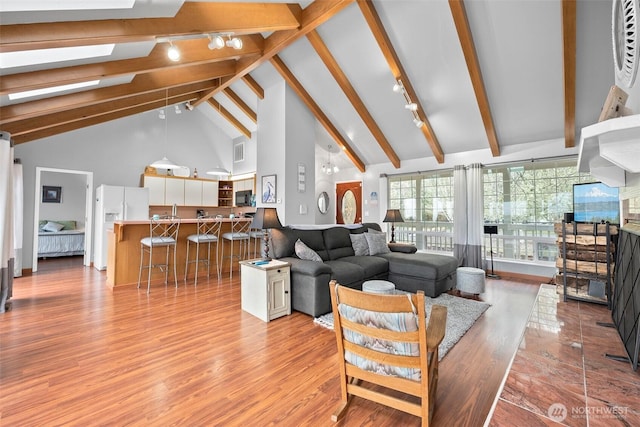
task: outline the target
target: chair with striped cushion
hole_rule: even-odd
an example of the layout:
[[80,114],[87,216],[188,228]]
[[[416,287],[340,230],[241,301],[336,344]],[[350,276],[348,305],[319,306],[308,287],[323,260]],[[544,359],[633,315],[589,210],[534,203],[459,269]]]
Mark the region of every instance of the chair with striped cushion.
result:
[[[334,422],[339,421],[346,412],[354,395],[421,417],[423,426],[428,426],[433,414],[438,377],[438,346],[444,337],[447,311],[446,307],[433,305],[428,326],[425,314],[424,293],[394,295],[369,293],[341,286],[334,279],[329,283],[330,289],[340,370],[341,402],[331,417]],[[399,398],[397,391],[419,398],[419,404],[413,399]],[[397,392],[392,394],[388,390]]]

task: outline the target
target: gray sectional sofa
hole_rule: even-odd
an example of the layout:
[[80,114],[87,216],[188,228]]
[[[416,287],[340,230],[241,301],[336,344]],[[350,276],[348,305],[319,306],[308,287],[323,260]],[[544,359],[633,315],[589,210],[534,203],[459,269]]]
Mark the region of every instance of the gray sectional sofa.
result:
[[[333,278],[342,285],[361,290],[363,281],[377,279],[389,280],[394,283],[397,289],[413,292],[423,290],[427,296],[435,297],[455,286],[456,269],[459,265],[457,258],[450,256],[415,252],[415,247],[403,245],[389,245],[391,252],[374,255],[355,255],[350,235],[368,232],[369,228],[380,232],[380,225],[373,223],[366,223],[359,227],[353,228],[338,226],[322,229],[297,229],[288,227],[271,230],[271,251],[273,258],[289,262],[291,266],[291,300],[293,309],[316,317],[331,311],[331,305],[328,284]],[[299,239],[321,257],[322,263],[299,258],[296,254],[295,243]]]

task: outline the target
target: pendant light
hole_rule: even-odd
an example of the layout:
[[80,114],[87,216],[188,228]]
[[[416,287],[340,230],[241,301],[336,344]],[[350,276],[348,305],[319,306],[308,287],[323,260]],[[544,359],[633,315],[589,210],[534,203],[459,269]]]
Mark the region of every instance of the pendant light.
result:
[[[165,154],[163,158],[152,163],[151,166],[158,169],[164,169],[171,170],[176,169],[180,167],[168,159]],[[166,99],[164,112],[165,128],[165,153],[168,145],[168,115],[166,111],[168,106],[168,89],[166,89]]]
[[339,169],[335,163],[331,164],[331,145],[328,145],[328,162],[324,164],[322,164],[322,171],[328,175],[331,175],[335,173],[339,172]]

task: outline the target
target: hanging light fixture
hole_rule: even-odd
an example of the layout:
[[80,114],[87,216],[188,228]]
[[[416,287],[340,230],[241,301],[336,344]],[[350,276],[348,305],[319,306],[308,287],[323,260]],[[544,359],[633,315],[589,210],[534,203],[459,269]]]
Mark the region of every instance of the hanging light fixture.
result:
[[[180,167],[168,159],[166,155],[161,159],[152,163],[151,166],[160,169],[164,169],[171,170],[176,169]],[[167,149],[168,139],[168,117],[166,113],[166,110],[168,106],[168,89],[166,89],[166,96],[165,107],[161,116],[165,122],[165,150]]]
[[331,163],[331,145],[328,145],[328,162],[324,164],[322,164],[322,171],[328,175],[339,172],[339,167],[338,169],[337,165]]
[[180,52],[177,47],[173,45],[171,41],[169,41],[169,47],[167,51],[168,58],[174,62],[179,60],[180,58]]

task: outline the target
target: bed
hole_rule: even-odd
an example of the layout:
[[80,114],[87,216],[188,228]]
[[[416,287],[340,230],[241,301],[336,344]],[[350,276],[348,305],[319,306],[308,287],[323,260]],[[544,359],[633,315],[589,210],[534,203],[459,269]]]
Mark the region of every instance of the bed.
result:
[[40,222],[38,237],[38,257],[42,258],[80,255],[84,255],[84,248],[85,232],[83,228],[77,228],[76,221],[44,220]]

